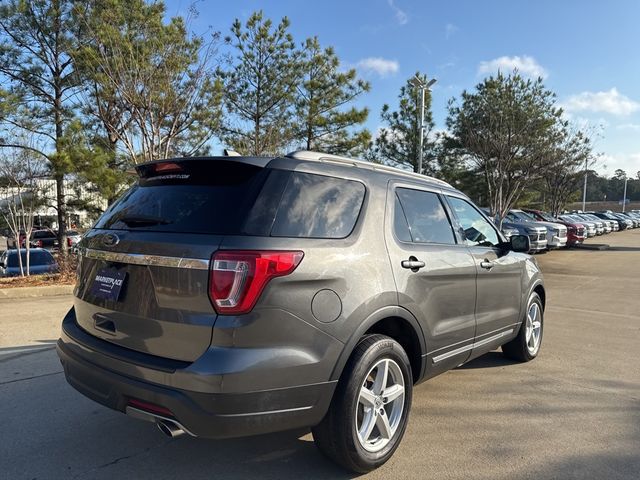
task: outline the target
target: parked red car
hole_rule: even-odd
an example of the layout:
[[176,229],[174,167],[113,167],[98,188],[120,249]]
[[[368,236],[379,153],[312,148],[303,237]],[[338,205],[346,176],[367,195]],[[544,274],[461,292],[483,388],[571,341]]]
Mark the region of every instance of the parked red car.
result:
[[569,222],[554,217],[550,214],[541,210],[527,209],[521,209],[534,216],[536,220],[559,223],[567,227],[567,246],[578,245],[584,242],[586,237],[584,224]]

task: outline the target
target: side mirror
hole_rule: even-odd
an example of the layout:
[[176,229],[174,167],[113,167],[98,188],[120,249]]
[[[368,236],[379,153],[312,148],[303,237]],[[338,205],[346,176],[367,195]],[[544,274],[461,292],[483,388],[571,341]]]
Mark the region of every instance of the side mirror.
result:
[[510,238],[510,246],[512,251],[517,252],[521,252],[525,253],[529,251],[531,247],[530,246],[530,240],[528,236],[524,235],[515,235]]

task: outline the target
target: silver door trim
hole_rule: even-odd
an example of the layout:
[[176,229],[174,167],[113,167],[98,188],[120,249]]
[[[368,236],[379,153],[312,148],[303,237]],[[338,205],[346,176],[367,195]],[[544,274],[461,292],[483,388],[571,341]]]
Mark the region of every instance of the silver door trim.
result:
[[513,333],[515,329],[511,328],[510,330],[506,330],[487,338],[477,342],[467,345],[458,348],[434,357],[433,356],[432,362],[435,364],[452,357],[473,349],[477,347],[481,347],[501,338],[509,335]]
[[80,251],[81,256],[88,258],[113,262],[138,265],[153,266],[169,267],[200,270],[209,270],[209,259],[188,258],[142,254],[117,252],[112,252],[85,248]]

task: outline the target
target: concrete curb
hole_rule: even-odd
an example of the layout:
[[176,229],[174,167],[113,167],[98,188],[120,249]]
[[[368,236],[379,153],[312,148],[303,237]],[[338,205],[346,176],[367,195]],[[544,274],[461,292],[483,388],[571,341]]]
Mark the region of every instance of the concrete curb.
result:
[[31,298],[47,296],[69,295],[73,293],[74,285],[52,285],[50,286],[24,287],[8,288],[0,288],[0,299],[8,299]]

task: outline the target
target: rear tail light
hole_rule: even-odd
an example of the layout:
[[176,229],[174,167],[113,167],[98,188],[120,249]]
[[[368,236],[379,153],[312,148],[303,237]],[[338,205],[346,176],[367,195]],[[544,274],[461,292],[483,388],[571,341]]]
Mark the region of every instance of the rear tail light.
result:
[[70,246],[71,248],[72,244],[71,238],[67,237],[67,244],[69,248]]
[[304,255],[302,251],[217,251],[211,259],[209,286],[209,296],[216,311],[221,314],[241,314],[248,313],[254,306],[268,282],[273,278],[289,275],[294,271],[301,261]]

